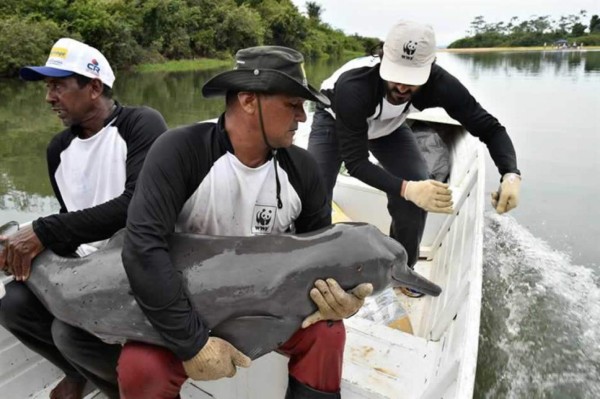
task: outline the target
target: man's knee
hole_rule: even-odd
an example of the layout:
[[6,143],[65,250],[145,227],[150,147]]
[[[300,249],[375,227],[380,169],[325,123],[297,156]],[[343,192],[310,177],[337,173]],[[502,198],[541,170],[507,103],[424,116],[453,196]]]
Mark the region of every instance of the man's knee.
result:
[[40,306],[43,306],[31,291],[24,283],[14,281],[6,285],[6,294],[0,302],[0,325],[10,330],[19,326],[21,321],[27,321],[36,315],[30,310]]
[[157,346],[134,342],[130,342],[123,347],[119,360],[117,369],[119,386],[121,397],[126,399],[145,398],[173,398],[177,396],[181,387],[187,378],[181,362],[174,354],[166,349]]
[[324,321],[315,324],[306,329],[306,337],[311,343],[311,348],[318,350],[325,350],[329,352],[339,352],[343,353],[344,345],[345,345],[346,333],[344,325],[342,321]]
[[56,318],[52,323],[51,330],[52,338],[54,343],[61,353],[68,357],[72,357],[70,356],[78,344],[80,330],[61,321]]
[[342,364],[346,333],[343,322],[321,321],[297,332],[282,348],[282,352],[290,355],[290,361],[288,365],[289,374],[300,383],[319,391],[334,393],[338,392],[340,388]]

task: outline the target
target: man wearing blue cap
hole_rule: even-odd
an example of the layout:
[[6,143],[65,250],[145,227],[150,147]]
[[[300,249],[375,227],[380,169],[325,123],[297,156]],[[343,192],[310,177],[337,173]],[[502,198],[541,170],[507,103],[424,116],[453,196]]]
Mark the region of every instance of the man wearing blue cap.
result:
[[87,379],[112,398],[118,398],[116,365],[121,345],[108,345],[86,332],[68,325],[54,318],[24,283],[30,275],[32,261],[45,247],[61,255],[85,256],[95,251],[118,230],[125,226],[127,211],[145,155],[156,138],[167,129],[165,121],[157,111],[144,107],[124,107],[112,98],[112,88],[115,78],[107,59],[96,49],[73,39],[63,38],[55,42],[45,66],[24,67],[20,71],[21,79],[32,81],[45,80],[47,89],[46,100],[66,128],[52,139],[47,150],[47,159],[51,183],[60,206],[60,213],[37,219],[11,236],[0,238],[5,241],[5,249],[0,255],[0,268],[13,275],[16,280],[8,284],[0,308],[0,323],[28,347],[50,361],[65,373],[65,377],[50,394],[51,398],[80,398]]
[[[209,380],[234,376],[237,367],[249,367],[250,359],[225,340],[213,336],[202,316],[203,309],[192,308],[180,275],[171,262],[167,237],[174,231],[223,236],[243,236],[310,232],[331,225],[330,210],[315,162],[306,151],[291,144],[298,125],[307,119],[302,103],[307,99],[328,104],[327,98],[308,85],[303,66],[303,56],[295,50],[276,46],[260,46],[237,51],[235,69],[216,75],[205,84],[202,91],[205,96],[225,95],[226,109],[217,122],[198,123],[174,129],[159,138],[149,153],[130,207],[122,258],[135,298],[149,320],[167,344],[165,348],[131,341],[124,346],[119,362],[119,384],[122,399],[170,399],[178,397],[180,388],[186,379]],[[286,399],[339,399],[345,331],[341,320],[356,313],[373,286],[365,282],[346,293],[332,278],[316,281],[310,295],[319,310],[306,318],[297,332],[279,347],[279,351],[289,356],[289,383]]]

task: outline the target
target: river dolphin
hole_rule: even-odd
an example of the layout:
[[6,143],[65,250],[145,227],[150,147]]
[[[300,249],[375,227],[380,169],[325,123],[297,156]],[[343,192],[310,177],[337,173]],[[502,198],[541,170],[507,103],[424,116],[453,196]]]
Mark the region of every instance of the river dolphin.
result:
[[[440,287],[413,272],[406,264],[407,257],[404,247],[371,225],[362,223],[339,223],[311,233],[292,235],[271,235],[247,237],[231,237],[173,234],[168,241],[173,264],[180,272],[192,303],[211,329],[211,334],[225,339],[251,358],[255,359],[281,346],[300,326],[303,319],[317,309],[308,294],[317,279],[334,278],[346,290],[364,282],[371,282],[376,293],[391,285],[409,287],[436,297],[441,291]],[[31,277],[25,282],[56,318],[83,329],[111,343],[135,340],[160,345],[165,343],[139,308],[130,288],[121,260],[124,232],[120,231],[100,250],[84,258],[64,258],[46,249],[33,261]]]

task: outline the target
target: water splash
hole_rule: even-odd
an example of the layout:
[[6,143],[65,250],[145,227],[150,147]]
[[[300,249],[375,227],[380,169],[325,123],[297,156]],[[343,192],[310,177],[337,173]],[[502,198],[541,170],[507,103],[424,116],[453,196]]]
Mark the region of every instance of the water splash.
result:
[[480,344],[475,397],[496,398],[600,398],[600,289],[598,278],[591,267],[572,264],[568,254],[553,249],[544,241],[535,237],[511,217],[488,213],[484,235],[484,284]]

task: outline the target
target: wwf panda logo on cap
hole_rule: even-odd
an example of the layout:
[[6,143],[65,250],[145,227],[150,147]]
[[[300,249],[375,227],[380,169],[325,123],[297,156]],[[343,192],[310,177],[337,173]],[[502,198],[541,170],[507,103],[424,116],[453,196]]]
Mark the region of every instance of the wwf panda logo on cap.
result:
[[431,26],[409,21],[400,21],[392,27],[387,36],[383,48],[383,55],[380,67],[380,76],[385,81],[410,85],[422,85],[427,82],[431,71],[431,66],[435,60],[436,45],[434,32]]
[[403,48],[404,52],[407,56],[411,56],[415,53],[417,46],[418,42],[408,41],[409,42],[405,43]]

